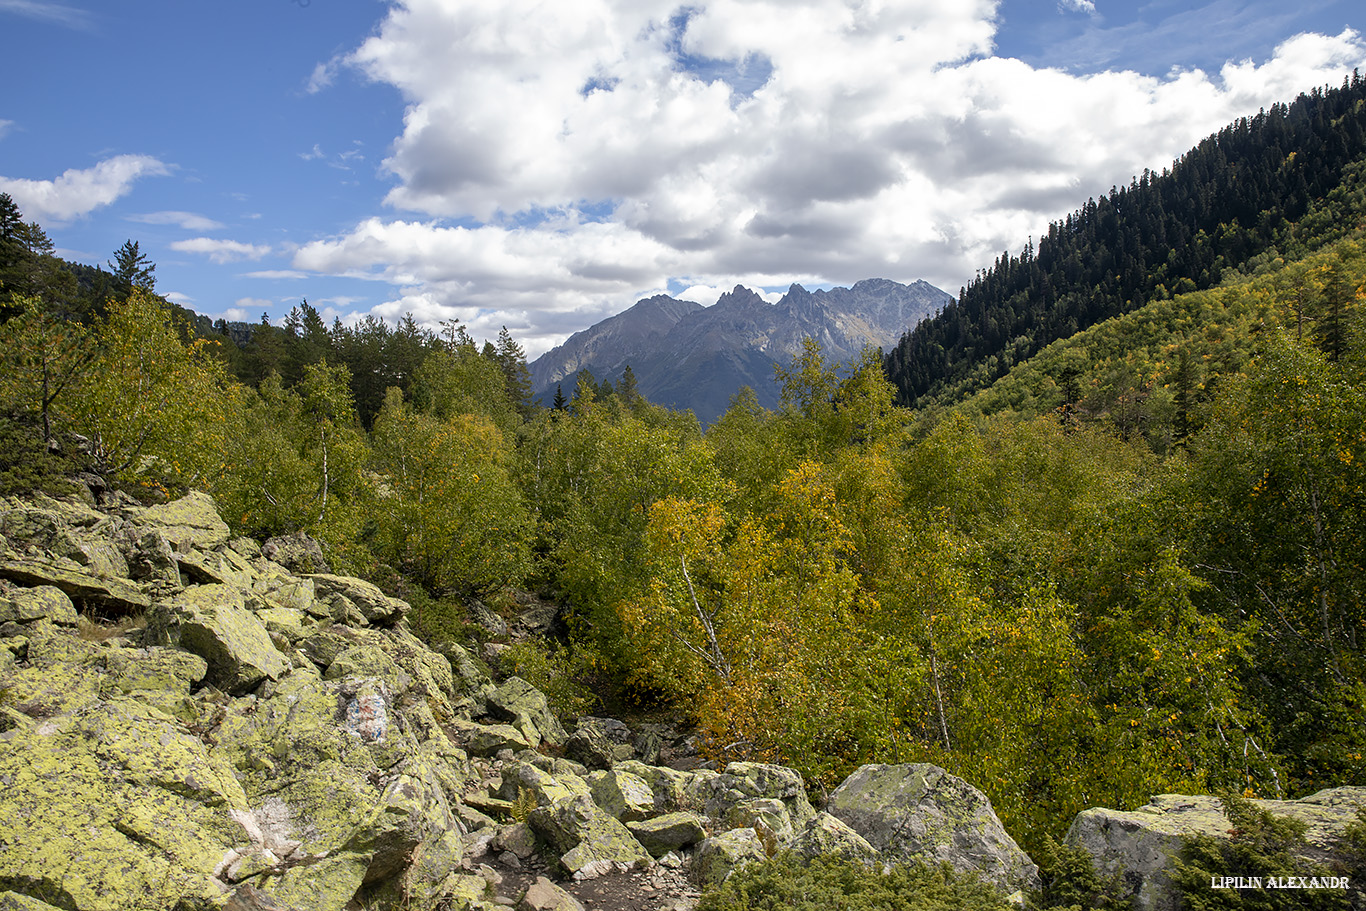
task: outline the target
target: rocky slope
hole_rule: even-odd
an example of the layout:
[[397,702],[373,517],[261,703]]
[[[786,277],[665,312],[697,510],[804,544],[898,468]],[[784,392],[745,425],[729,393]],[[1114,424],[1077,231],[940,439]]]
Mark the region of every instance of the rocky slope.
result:
[[779,400],[773,365],[787,365],[807,337],[817,339],[832,362],[845,362],[856,357],[864,346],[889,347],[917,322],[946,305],[951,296],[922,281],[906,285],[879,278],[856,283],[853,287],[810,292],[795,284],[777,304],[770,305],[754,292],[739,285],[708,308],[662,295],[641,301],[628,310],[577,334],[530,365],[534,391],[548,402],[560,383],[566,396],[572,395],[575,375],[586,368],[599,381],[617,381],[629,364],[636,376],[639,390],[650,401],[680,409],[691,409],[705,423],[719,416],[742,385],[754,388],[761,404],[772,408]]
[[[691,908],[701,886],[784,845],[807,855],[830,851],[870,860],[934,856],[977,872],[1007,892],[1031,885],[1037,873],[977,792],[932,767],[885,767],[845,786],[829,814],[812,808],[800,775],[784,767],[744,763],[684,770],[659,765],[660,738],[607,719],[580,719],[572,735],[549,710],[543,695],[515,676],[496,684],[474,658],[453,642],[433,650],[410,634],[403,619],[409,606],[362,580],[331,574],[309,539],[273,539],[264,545],[233,536],[204,494],[145,508],[118,494],[95,499],[3,501],[0,517],[0,908],[121,909],[442,909],[628,907]],[[885,838],[909,824],[915,837]],[[912,804],[891,798],[917,788]]]
[[[234,536],[202,493],[151,508],[104,492],[96,498],[0,500],[0,911],[277,910],[575,909],[688,911],[704,886],[783,847],[803,856],[836,854],[876,864],[899,861],[947,862],[1011,895],[1038,885],[1038,869],[1002,828],[987,799],[971,785],[931,765],[864,766],[831,794],[823,810],[812,806],[799,773],[781,766],[737,762],[720,769],[666,760],[678,754],[655,727],[633,730],[612,719],[581,718],[567,731],[539,691],[515,676],[496,683],[479,661],[454,642],[431,648],[408,632],[407,605],[362,580],[330,573],[315,542],[297,537],[258,543]],[[1098,810],[1081,814],[1069,839],[1089,850],[1104,873],[1117,872],[1148,909],[1171,907],[1162,865],[1177,832],[1227,833],[1227,824],[1205,798],[1165,798],[1135,814]],[[1364,789],[1337,789],[1300,802],[1312,816],[1314,850],[1332,852]]]

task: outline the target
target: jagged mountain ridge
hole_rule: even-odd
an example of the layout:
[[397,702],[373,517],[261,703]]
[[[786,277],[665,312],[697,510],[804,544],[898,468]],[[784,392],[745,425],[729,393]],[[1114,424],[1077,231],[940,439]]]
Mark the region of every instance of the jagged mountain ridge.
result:
[[769,304],[753,291],[738,285],[710,307],[661,295],[639,301],[633,307],[580,332],[530,365],[534,392],[547,401],[560,384],[566,396],[572,394],[575,375],[586,368],[598,381],[618,379],[629,364],[637,379],[639,391],[651,401],[674,408],[690,409],[705,423],[724,413],[732,397],[744,385],[752,386],[763,406],[774,407],[779,402],[773,364],[786,364],[809,336],[819,341],[829,359],[844,362],[856,357],[865,345],[889,347],[921,319],[931,315],[953,300],[949,294],[921,280],[906,285],[886,279],[867,279],[851,286],[810,292],[795,283],[777,304]]

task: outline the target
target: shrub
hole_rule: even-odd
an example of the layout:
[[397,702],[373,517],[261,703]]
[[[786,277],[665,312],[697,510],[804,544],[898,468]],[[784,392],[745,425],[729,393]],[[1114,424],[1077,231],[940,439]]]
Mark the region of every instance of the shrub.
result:
[[922,864],[870,868],[856,862],[830,857],[818,857],[806,866],[790,852],[784,852],[764,862],[749,865],[733,873],[722,885],[704,893],[697,911],[1004,911],[1012,907],[994,889],[972,876],[956,873],[946,864],[935,868]]

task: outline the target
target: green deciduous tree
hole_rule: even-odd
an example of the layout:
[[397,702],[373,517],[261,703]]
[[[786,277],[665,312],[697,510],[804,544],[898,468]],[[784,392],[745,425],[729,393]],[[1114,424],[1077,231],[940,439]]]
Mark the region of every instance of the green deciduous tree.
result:
[[483,592],[521,583],[530,570],[531,519],[508,472],[511,453],[496,425],[483,415],[456,414],[444,421],[415,411],[391,388],[374,428],[374,463],[383,481],[375,514],[377,555],[406,571],[433,592]]

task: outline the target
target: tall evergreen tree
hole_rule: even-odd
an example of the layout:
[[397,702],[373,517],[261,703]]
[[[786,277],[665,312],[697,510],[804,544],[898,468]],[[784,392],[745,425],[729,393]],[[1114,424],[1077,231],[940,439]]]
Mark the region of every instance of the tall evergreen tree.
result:
[[519,412],[525,416],[530,407],[532,384],[523,349],[512,337],[506,326],[503,326],[498,336],[495,351],[495,358],[504,374],[509,396],[516,406]]
[[115,252],[113,260],[108,263],[114,276],[127,292],[137,288],[150,292],[154,290],[155,282],[154,274],[156,266],[141,250],[137,241],[129,239]]

